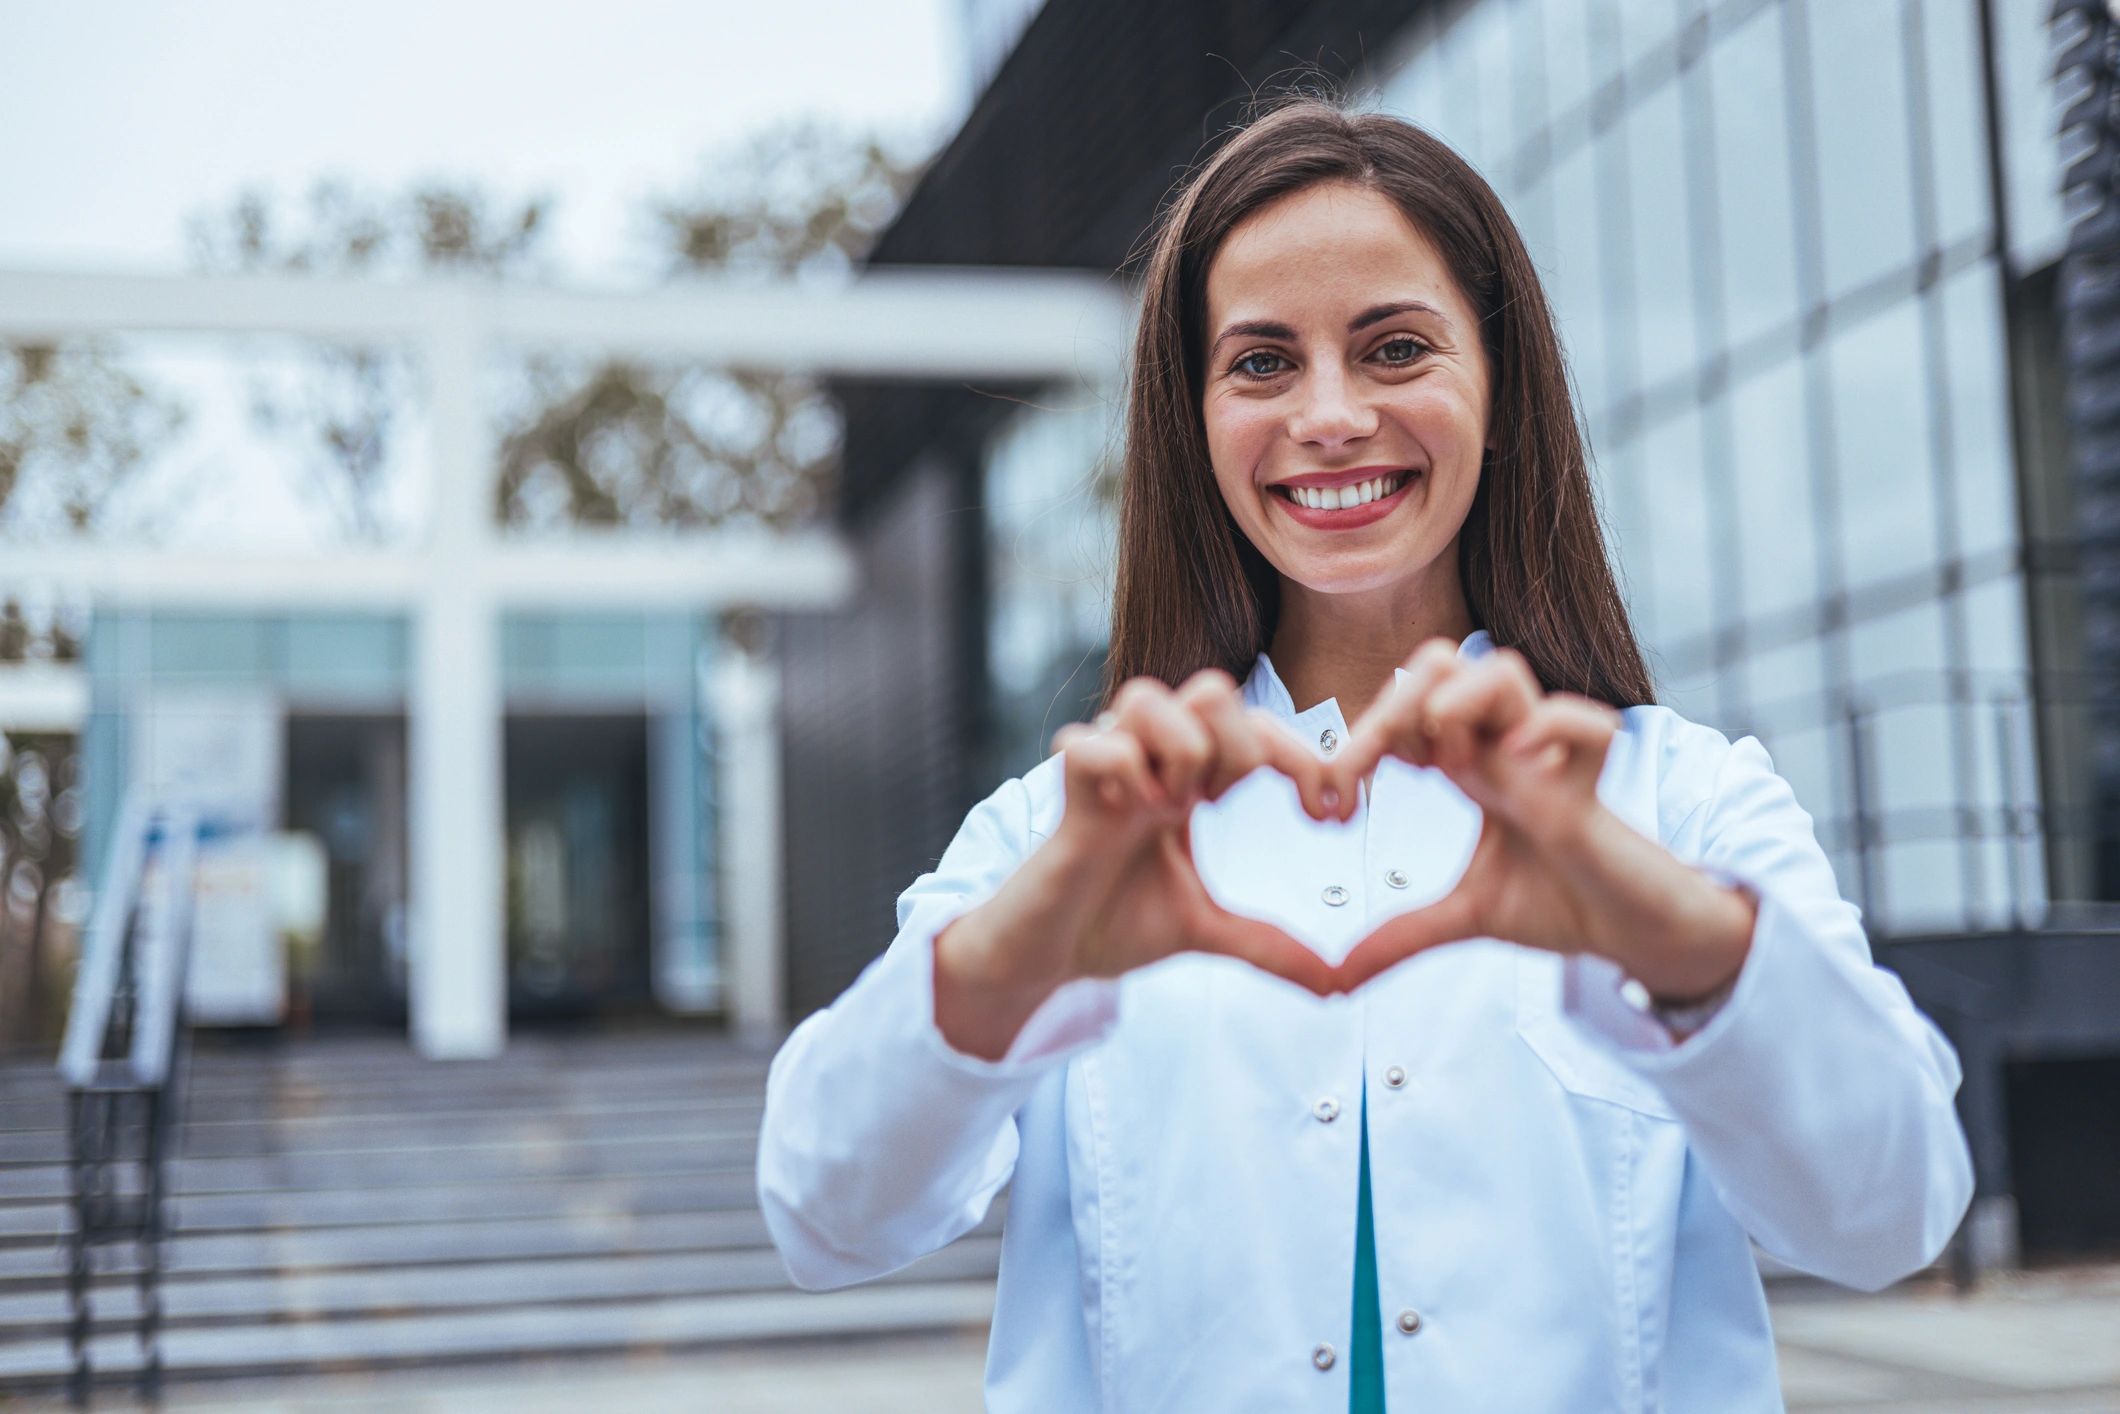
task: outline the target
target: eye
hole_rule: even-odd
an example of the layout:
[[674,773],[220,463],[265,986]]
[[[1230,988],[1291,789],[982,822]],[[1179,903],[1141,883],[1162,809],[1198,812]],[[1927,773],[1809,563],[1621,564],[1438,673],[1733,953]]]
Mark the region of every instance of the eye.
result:
[[1427,346],[1413,336],[1393,336],[1378,348],[1377,352],[1388,366],[1404,367],[1411,364],[1427,351]]
[[1232,366],[1232,370],[1244,376],[1256,379],[1270,378],[1283,371],[1284,360],[1281,355],[1269,350],[1255,350],[1242,355]]

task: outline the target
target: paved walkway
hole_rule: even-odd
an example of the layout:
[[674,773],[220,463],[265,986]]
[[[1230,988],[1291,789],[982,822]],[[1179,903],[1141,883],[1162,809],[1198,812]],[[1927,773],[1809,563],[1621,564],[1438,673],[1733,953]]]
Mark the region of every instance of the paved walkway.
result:
[[[1969,1299],[1940,1288],[1904,1288],[1877,1297],[1818,1289],[1782,1291],[1774,1304],[1789,1408],[1802,1414],[2120,1414],[2120,1266],[1991,1278]],[[571,1414],[584,1409],[641,1411],[711,1409],[732,1414],[774,1414],[843,1409],[875,1414],[942,1414],[978,1411],[985,1336],[977,1330],[954,1335],[683,1355],[318,1378],[261,1385],[192,1385],[173,1390],[164,1410],[248,1414]],[[11,1405],[0,1397],[0,1410],[57,1408],[49,1402]],[[101,1409],[129,1409],[124,1401],[98,1402]]]

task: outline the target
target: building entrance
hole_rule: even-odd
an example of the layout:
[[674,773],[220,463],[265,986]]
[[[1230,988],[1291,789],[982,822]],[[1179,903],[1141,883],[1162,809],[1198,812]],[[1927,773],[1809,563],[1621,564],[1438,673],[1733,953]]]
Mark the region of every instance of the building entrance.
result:
[[510,1013],[516,1020],[556,1019],[643,1011],[650,1007],[650,933],[648,845],[648,724],[645,714],[510,716],[505,727],[507,942]]

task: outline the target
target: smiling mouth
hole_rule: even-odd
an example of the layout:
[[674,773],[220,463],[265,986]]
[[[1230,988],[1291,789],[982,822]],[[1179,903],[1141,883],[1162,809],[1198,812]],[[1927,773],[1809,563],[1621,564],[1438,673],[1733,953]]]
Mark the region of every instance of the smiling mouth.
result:
[[1416,474],[1410,471],[1388,474],[1352,485],[1336,488],[1327,488],[1275,485],[1267,489],[1296,504],[1313,510],[1337,510],[1354,508],[1387,498],[1402,488]]

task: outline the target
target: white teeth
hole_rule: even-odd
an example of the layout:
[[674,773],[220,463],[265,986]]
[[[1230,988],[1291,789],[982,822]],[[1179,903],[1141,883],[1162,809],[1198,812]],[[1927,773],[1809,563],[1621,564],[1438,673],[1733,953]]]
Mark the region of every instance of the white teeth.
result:
[[1393,493],[1404,483],[1410,473],[1399,473],[1340,488],[1284,487],[1291,500],[1308,508],[1329,510],[1350,508],[1376,500]]

